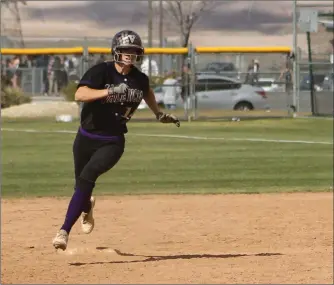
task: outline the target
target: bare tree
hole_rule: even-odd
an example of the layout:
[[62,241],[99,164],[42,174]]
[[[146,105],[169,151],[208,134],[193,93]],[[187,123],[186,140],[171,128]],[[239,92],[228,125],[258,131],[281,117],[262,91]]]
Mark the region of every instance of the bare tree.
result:
[[22,4],[26,5],[27,4],[25,0],[1,0],[0,2],[4,4],[8,4],[12,2],[22,3]]
[[190,34],[193,27],[199,19],[203,13],[212,9],[217,6],[217,1],[209,0],[203,1],[164,1],[164,5],[165,15],[169,17],[173,24],[174,23],[179,30],[181,35],[181,43],[182,47],[187,47],[189,43]]
[[[28,5],[27,4],[25,0],[0,0],[1,1],[0,5],[3,6],[1,10],[1,15],[2,21],[1,29],[3,33],[7,36],[19,37],[19,42],[21,47],[24,47],[24,42],[22,33],[21,18],[21,17],[18,4]],[[8,18],[11,18],[11,20],[8,24]],[[3,21],[4,16],[8,17]]]
[[[164,15],[167,19],[166,22],[173,23],[176,29],[180,32],[181,40],[181,46],[186,48],[189,44],[189,41],[192,29],[202,15],[206,12],[212,9],[217,6],[218,1],[208,0],[203,1],[163,1]],[[188,56],[189,55],[185,54],[182,57],[181,68],[182,86],[181,97],[185,100],[189,96],[190,92],[190,74],[188,69],[184,69],[184,67],[189,65],[185,62]]]

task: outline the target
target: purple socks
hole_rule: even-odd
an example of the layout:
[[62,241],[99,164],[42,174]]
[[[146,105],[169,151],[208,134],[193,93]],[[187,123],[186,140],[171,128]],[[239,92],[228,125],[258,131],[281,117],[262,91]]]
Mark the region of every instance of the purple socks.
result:
[[94,186],[94,182],[92,186],[92,182],[87,182],[89,183],[84,183],[86,187],[81,187],[76,189],[70,201],[66,215],[65,221],[61,229],[65,230],[69,234],[73,226],[76,222],[80,216],[82,212],[88,213],[90,211],[91,205],[90,199]]

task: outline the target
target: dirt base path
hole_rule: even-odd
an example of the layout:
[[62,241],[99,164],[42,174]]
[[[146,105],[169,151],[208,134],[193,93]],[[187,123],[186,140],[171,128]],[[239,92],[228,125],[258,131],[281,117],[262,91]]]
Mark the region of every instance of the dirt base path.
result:
[[80,232],[79,222],[75,225],[72,231],[67,251],[56,252],[52,246],[51,241],[62,222],[67,208],[68,199],[41,198],[32,200],[2,200],[2,228],[1,283],[77,283],[208,283],[333,283],[333,193],[311,194],[239,195],[189,196],[155,196],[97,197],[95,216],[96,228],[89,236]]

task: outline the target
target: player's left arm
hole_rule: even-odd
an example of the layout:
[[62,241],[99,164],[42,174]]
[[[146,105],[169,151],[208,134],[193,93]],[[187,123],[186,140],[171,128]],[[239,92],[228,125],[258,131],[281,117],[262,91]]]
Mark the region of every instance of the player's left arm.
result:
[[162,123],[173,123],[178,127],[180,127],[180,122],[177,117],[171,114],[168,114],[161,112],[155,98],[154,91],[153,92],[152,88],[149,88],[147,93],[145,97],[144,98],[145,101],[148,106],[155,115],[157,119],[158,120]]

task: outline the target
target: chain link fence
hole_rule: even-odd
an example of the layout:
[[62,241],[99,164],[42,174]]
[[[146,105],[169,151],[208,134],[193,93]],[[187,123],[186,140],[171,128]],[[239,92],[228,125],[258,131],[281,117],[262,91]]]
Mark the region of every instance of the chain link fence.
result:
[[[328,1],[310,2],[306,3],[302,1],[296,1],[296,12],[299,17],[299,24],[296,28],[295,40],[298,47],[299,43],[306,40],[306,45],[302,48],[299,47],[296,56],[296,81],[298,82],[296,90],[296,107],[298,111],[302,111],[307,102],[313,115],[320,115],[333,116],[333,98],[334,50],[333,1]],[[308,18],[306,22],[304,18]]]
[[[160,55],[152,55],[153,62],[152,66],[151,85],[155,92],[157,101],[161,107],[172,110],[185,119],[195,119],[227,117],[272,116],[288,116],[293,112],[292,81],[288,82],[286,76],[287,54],[272,54],[254,53],[250,54],[232,53],[225,53],[205,54],[195,53],[190,55],[180,54],[163,55],[166,60],[166,69],[163,74],[154,68],[155,64]],[[18,67],[15,71],[17,83],[27,96],[62,96],[62,89],[70,83],[76,83],[87,69],[104,60],[111,60],[110,55],[106,54],[91,54],[86,58],[82,55],[69,55],[51,56],[51,58],[58,58],[60,69],[57,65],[51,66],[49,56],[38,57],[29,67]],[[299,101],[300,112],[308,115],[311,111],[310,96],[302,94]],[[152,117],[144,101],[139,108],[139,118]],[[304,79],[300,86],[301,93],[310,93],[307,89],[308,83]],[[147,73],[147,64],[142,64],[142,70]],[[10,74],[10,69],[4,68],[3,72]],[[171,78],[175,79],[174,84],[170,86]],[[304,76],[301,69],[300,78]],[[171,92],[175,98],[170,98]],[[170,92],[166,90],[176,90]]]

